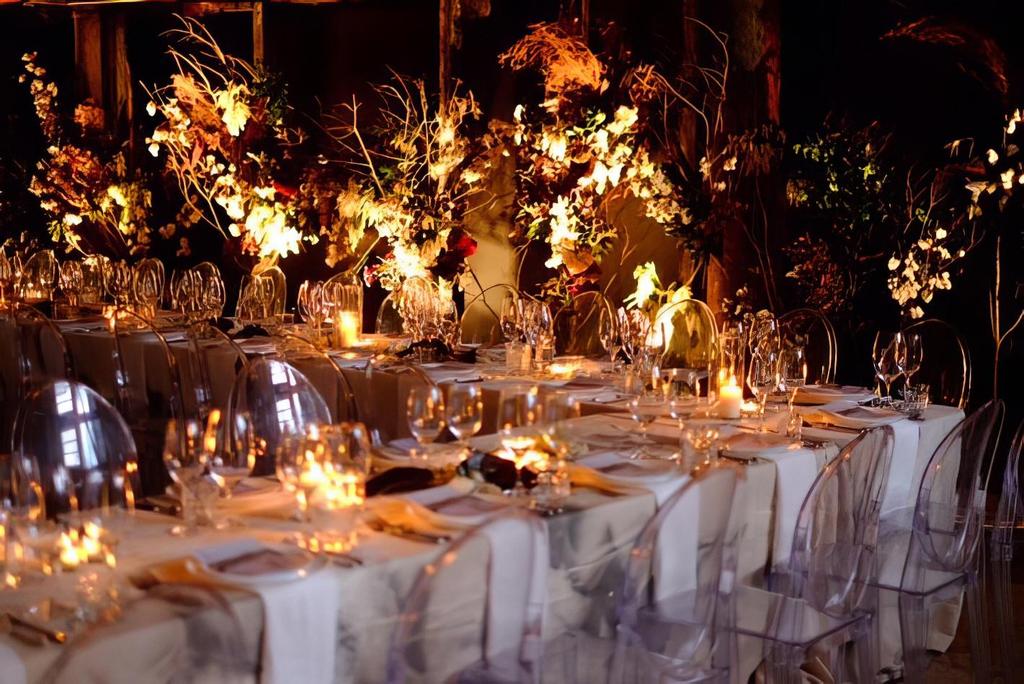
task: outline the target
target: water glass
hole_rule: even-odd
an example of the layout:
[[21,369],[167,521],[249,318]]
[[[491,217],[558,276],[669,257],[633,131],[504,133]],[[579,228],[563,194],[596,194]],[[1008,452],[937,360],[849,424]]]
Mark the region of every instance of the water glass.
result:
[[443,393],[436,385],[423,384],[412,388],[407,401],[407,420],[410,431],[420,445],[425,447],[438,438],[445,427],[445,403]]
[[483,420],[483,394],[482,387],[478,384],[455,383],[449,389],[446,407],[446,421],[449,429],[460,443],[474,435],[481,429]]

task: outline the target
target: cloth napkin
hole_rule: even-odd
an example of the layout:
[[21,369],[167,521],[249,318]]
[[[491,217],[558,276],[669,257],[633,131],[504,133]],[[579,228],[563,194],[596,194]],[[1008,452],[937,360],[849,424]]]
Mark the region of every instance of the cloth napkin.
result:
[[837,401],[812,409],[806,409],[801,412],[807,420],[817,423],[823,423],[849,429],[863,430],[890,424],[906,420],[906,415],[892,409],[878,407],[862,406],[850,401]]
[[634,461],[627,458],[620,452],[606,451],[589,455],[569,465],[569,472],[572,483],[577,486],[584,486],[619,494],[638,493],[646,490],[653,494],[659,507],[684,483],[686,476],[673,461]]
[[[179,582],[217,586],[230,586],[258,594],[264,607],[261,683],[266,684],[287,684],[300,681],[312,684],[333,682],[334,677],[338,614],[340,602],[338,579],[331,568],[323,568],[294,581],[237,585],[225,583],[215,575],[202,569],[197,561],[190,559],[177,559],[150,569],[150,574],[159,581],[167,583]],[[208,547],[204,553],[216,552],[216,547]]]
[[238,483],[231,497],[217,500],[217,509],[227,515],[234,516],[289,517],[295,508],[295,498],[276,480],[255,477],[245,479]]
[[808,385],[797,389],[795,403],[800,404],[826,404],[840,400],[850,401],[854,403],[867,400],[875,395],[864,387],[833,385]]
[[[550,555],[546,525],[539,525],[535,534],[533,527],[528,528],[516,520],[497,520],[485,528],[491,551],[490,575],[488,585],[487,656],[493,658],[508,651],[520,642],[521,636],[517,629],[526,615],[539,621],[542,617],[547,594],[546,580]],[[486,522],[494,516],[494,511],[458,515],[432,510],[427,506],[435,506],[445,501],[470,495],[475,484],[465,478],[456,478],[446,485],[401,496],[368,499],[367,508],[385,522],[427,534],[441,532],[451,534],[461,533]],[[532,549],[531,571],[528,577],[516,572],[520,555],[526,547]],[[528,597],[524,605],[520,597],[525,593]],[[515,591],[523,588],[523,583],[527,583],[526,591]]]

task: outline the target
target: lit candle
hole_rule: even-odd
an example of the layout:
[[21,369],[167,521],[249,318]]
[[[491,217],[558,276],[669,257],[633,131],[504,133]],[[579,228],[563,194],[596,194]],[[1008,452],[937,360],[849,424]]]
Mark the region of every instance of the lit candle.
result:
[[742,389],[737,385],[735,377],[731,376],[726,384],[720,387],[719,392],[719,399],[717,405],[717,413],[719,417],[724,418],[735,419],[740,417],[742,402],[743,402]]
[[336,316],[334,322],[337,346],[343,348],[348,347],[357,346],[359,342],[360,330],[360,323],[357,312],[351,311],[340,311]]

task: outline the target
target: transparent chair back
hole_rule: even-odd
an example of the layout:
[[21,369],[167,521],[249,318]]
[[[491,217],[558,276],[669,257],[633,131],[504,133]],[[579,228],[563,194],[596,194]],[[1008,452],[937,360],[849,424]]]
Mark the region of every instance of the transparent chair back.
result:
[[135,499],[139,496],[138,467],[134,441],[126,423],[114,408],[92,389],[74,381],[57,380],[34,390],[20,407],[14,428],[13,469],[19,490],[34,489],[41,498],[42,513],[49,518],[71,513],[91,511],[108,511],[115,508],[133,510]]
[[500,282],[485,289],[471,298],[466,304],[460,320],[461,340],[464,344],[479,345],[485,347],[501,344],[505,339],[501,329],[501,313],[507,302],[516,300],[520,296],[516,288]]
[[698,300],[688,299],[670,305],[660,310],[654,322],[653,335],[661,335],[664,345],[664,351],[658,364],[665,368],[685,368],[705,371],[717,361],[718,351],[718,327],[710,308],[704,303]]
[[785,313],[778,319],[783,342],[790,345],[803,347],[807,361],[807,384],[829,384],[834,382],[838,361],[838,352],[836,334],[831,322],[818,310],[806,308],[802,308]]
[[359,421],[359,408],[355,393],[349,380],[335,356],[327,353],[307,338],[290,332],[282,332],[279,336],[284,338],[285,344],[278,347],[285,360],[301,371],[308,364],[313,364],[315,371],[326,371],[333,381],[327,386],[322,382],[318,385],[321,394],[330,409],[332,422],[349,421]]
[[287,281],[284,273],[280,267],[275,265],[262,268],[257,268],[253,274],[269,279],[273,286],[272,309],[270,313],[275,316],[280,316],[284,314],[286,306],[287,290]]
[[41,250],[36,252],[25,261],[21,270],[20,291],[21,297],[28,302],[48,301],[52,299],[53,293],[58,281],[58,265],[52,250]]
[[215,277],[218,279],[222,279],[222,275],[218,266],[208,261],[204,261],[193,267],[192,270],[198,274],[202,278],[211,277]]
[[0,357],[0,443],[0,450],[7,450],[11,443],[11,431],[18,406],[31,390],[55,379],[70,379],[74,377],[72,359],[63,336],[57,325],[37,308],[23,303],[13,303],[11,307],[12,317],[0,322],[0,347],[8,351]]
[[[779,579],[773,590],[805,601],[809,606],[831,617],[842,618],[854,615],[866,608],[865,599],[874,568],[874,551],[878,540],[880,512],[893,454],[894,434],[890,427],[882,427],[862,433],[845,447],[820,473],[803,502],[795,531],[788,569],[775,575]],[[792,631],[797,625],[780,625],[781,629]]]
[[916,384],[929,384],[932,402],[966,409],[970,394],[972,375],[972,366],[968,348],[962,336],[952,325],[938,319],[926,319],[908,326],[904,331],[905,335],[916,334],[920,335],[922,344],[922,359],[920,369],[913,375],[912,382]]
[[637,539],[630,554],[623,591],[618,605],[618,635],[612,681],[659,682],[686,681],[720,676],[727,671],[733,658],[732,638],[728,633],[734,614],[732,595],[735,566],[735,535],[739,530],[730,524],[732,506],[741,474],[737,467],[724,461],[696,468],[687,483],[659,508]]
[[597,357],[604,356],[605,352],[601,338],[601,325],[615,315],[614,310],[605,297],[599,292],[585,292],[573,297],[569,304],[560,309],[554,319],[556,354],[578,355]]
[[1024,502],[1021,498],[1020,481],[1021,452],[1024,447],[1024,423],[1015,435],[1008,454],[1002,482],[1002,489],[991,539],[992,599],[1002,654],[1001,668],[1004,678],[1009,681],[1024,663],[1020,655],[1018,646],[1021,642],[1017,635],[1017,623],[1015,619],[1013,583],[1012,576],[1015,555],[1019,561],[1020,551],[1015,545],[1020,546],[1022,537],[1016,529],[1024,525]]
[[269,475],[275,473],[276,453],[289,436],[304,436],[307,425],[331,422],[331,414],[325,401],[305,376],[291,365],[279,359],[264,357],[254,361],[240,372],[231,394],[231,414],[246,412],[249,416],[256,448],[256,461],[252,475]]
[[67,643],[41,680],[55,684],[127,684],[142,681],[176,684],[243,684],[255,681],[260,670],[259,626],[262,622],[257,601],[244,601],[236,608],[218,590],[194,585],[170,583],[157,585],[124,605],[117,622],[96,626]]
[[[233,357],[232,373],[227,378],[229,385],[233,386],[233,379],[239,371],[249,365],[248,357],[238,343],[226,333],[208,322],[201,321],[188,326],[186,330],[189,348],[189,353],[185,361],[185,371],[178,365],[178,371],[182,381],[182,403],[184,414],[205,421],[216,401],[217,392],[214,384],[225,380],[222,363],[224,352],[229,351]],[[230,386],[220,393],[221,402],[230,390]]]
[[388,335],[401,335],[404,331],[404,327],[402,318],[398,308],[398,294],[396,290],[387,295],[381,304],[376,318],[375,331],[377,334]]
[[923,590],[928,572],[963,573],[972,570],[977,562],[977,554],[983,534],[987,490],[995,451],[1002,425],[1004,409],[1002,402],[997,400],[987,403],[960,423],[941,443],[930,460],[923,476],[915,508],[913,522],[913,538],[901,582],[901,590],[913,592]]
[[387,683],[498,682],[532,682],[538,660],[541,622],[544,609],[543,595],[534,584],[535,578],[546,578],[546,571],[537,572],[535,563],[543,559],[542,545],[547,543],[542,519],[528,512],[511,508],[456,540],[420,571],[405,600],[397,626],[392,635],[387,666]]
[[163,333],[156,329],[152,322],[125,308],[119,308],[112,319],[113,337],[113,402],[129,425],[139,452],[140,476],[143,494],[150,495],[161,493],[170,481],[163,463],[164,434],[169,420],[184,421],[187,411],[178,362]]

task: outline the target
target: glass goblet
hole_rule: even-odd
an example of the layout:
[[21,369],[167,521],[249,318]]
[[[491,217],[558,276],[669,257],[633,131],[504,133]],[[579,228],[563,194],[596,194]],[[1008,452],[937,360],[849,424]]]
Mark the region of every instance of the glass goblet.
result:
[[445,400],[440,388],[434,385],[424,384],[413,388],[407,400],[407,420],[410,431],[420,446],[426,451],[429,445],[437,439],[445,427]]
[[480,384],[470,383],[465,384],[457,383],[450,387],[448,394],[446,406],[446,421],[449,429],[461,444],[481,430],[483,420],[483,392]]

